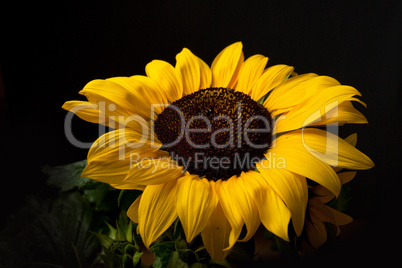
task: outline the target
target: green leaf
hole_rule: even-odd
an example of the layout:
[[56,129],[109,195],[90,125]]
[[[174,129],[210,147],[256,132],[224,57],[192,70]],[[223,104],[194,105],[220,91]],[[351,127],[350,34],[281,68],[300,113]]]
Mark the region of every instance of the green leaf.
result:
[[170,255],[170,257],[167,267],[170,268],[176,268],[178,264],[179,263],[177,263],[179,259],[179,255],[177,251],[173,251]]
[[131,221],[130,220],[126,230],[126,240],[131,243],[133,242],[133,222]]
[[55,186],[61,189],[62,193],[63,192],[70,190],[76,187],[80,188],[91,181],[90,179],[81,176],[82,172],[87,164],[87,160],[84,160],[65,165],[51,167],[47,165],[42,167],[42,172],[48,176],[48,180],[47,181],[48,185]]
[[115,220],[115,227],[106,222],[109,229],[108,235],[97,234],[97,235],[102,245],[102,254],[100,255],[105,264],[106,268],[112,267],[110,268],[119,267],[126,268],[139,267],[141,263],[141,259],[142,253],[136,239],[141,239],[135,233],[136,224],[131,221],[128,217],[125,210],[121,209],[119,214]]
[[140,266],[139,265],[141,262],[141,257],[143,253],[143,252],[136,251],[133,256],[133,263],[134,267]]
[[105,191],[113,191],[117,190],[109,185],[110,184],[100,182],[90,179],[88,179],[87,183],[79,187],[78,189],[83,190],[88,190]]
[[107,235],[102,234],[98,233],[95,234],[99,241],[102,247],[107,248],[111,247],[112,244],[114,240],[110,237]]
[[165,267],[163,265],[162,259],[160,257],[156,257],[156,258],[152,266],[154,268],[161,268]]
[[173,251],[170,257],[169,262],[167,266],[167,268],[187,268],[189,267],[187,263],[184,262],[180,259],[179,254],[177,251]]
[[117,204],[119,206],[120,206],[121,200],[123,196],[123,194],[124,194],[126,190],[121,190],[118,197]]
[[181,239],[181,234],[185,232],[184,231],[180,221],[179,218],[177,218],[174,223],[173,226],[173,240],[176,240]]
[[175,243],[171,241],[167,241],[165,242],[155,242],[155,243],[150,249],[150,251],[155,253],[156,260],[153,267],[167,267],[168,264],[172,253],[173,252],[175,251]]
[[175,245],[176,250],[187,250],[188,248],[188,247],[187,243],[185,239],[178,239],[180,240],[176,240]]
[[116,240],[117,230],[117,229],[112,226],[108,223],[106,221],[106,224],[109,229],[109,235],[108,235],[112,240]]

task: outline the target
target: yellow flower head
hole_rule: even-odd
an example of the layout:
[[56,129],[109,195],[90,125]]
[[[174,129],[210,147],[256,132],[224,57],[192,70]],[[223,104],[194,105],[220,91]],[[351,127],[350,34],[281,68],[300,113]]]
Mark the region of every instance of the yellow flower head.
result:
[[[333,167],[361,170],[373,167],[372,161],[349,143],[321,128],[328,124],[367,123],[365,117],[353,107],[352,101],[363,103],[354,96],[361,94],[354,88],[342,85],[333,78],[314,74],[295,75],[292,67],[285,65],[276,65],[266,68],[268,58],[261,55],[254,55],[245,60],[242,49],[242,43],[238,42],[227,47],[218,54],[210,67],[185,47],[177,56],[175,66],[160,60],[155,60],[146,65],[146,76],[117,77],[89,82],[80,93],[89,101],[68,101],[62,108],[73,112],[82,119],[117,129],[100,137],[92,146],[88,155],[88,164],[82,175],[120,189],[136,189],[144,191],[129,208],[128,215],[134,222],[138,222],[138,230],[147,248],[179,217],[188,242],[201,233],[204,244],[211,257],[223,261],[236,241],[246,241],[252,237],[261,223],[270,231],[284,240],[288,240],[288,226],[291,219],[296,235],[300,235],[304,227],[306,206],[308,201],[308,179],[317,183],[336,196],[340,193],[341,182]],[[244,224],[247,230],[246,235],[239,237]]]

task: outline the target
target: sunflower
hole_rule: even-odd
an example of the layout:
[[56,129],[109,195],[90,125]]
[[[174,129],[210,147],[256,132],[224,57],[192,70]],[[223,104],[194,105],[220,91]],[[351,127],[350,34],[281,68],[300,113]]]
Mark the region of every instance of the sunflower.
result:
[[[241,43],[237,42],[227,47],[218,54],[210,67],[185,47],[176,57],[176,66],[157,59],[146,65],[146,76],[117,77],[104,80],[91,81],[80,91],[89,101],[69,101],[62,106],[86,121],[102,124],[116,129],[100,137],[92,146],[88,154],[88,164],[82,175],[101,182],[107,183],[118,189],[135,189],[143,191],[130,207],[127,213],[131,220],[138,223],[138,230],[147,248],[178,218],[182,224],[187,241],[191,242],[197,235],[201,234],[204,246],[214,260],[223,260],[237,241],[247,241],[252,237],[261,223],[271,232],[289,242],[288,225],[292,225],[296,235],[301,235],[305,221],[305,213],[308,200],[308,185],[310,181],[317,183],[338,197],[342,183],[333,167],[361,170],[373,167],[372,161],[357,149],[336,135],[324,130],[327,124],[367,123],[366,118],[352,106],[352,102],[364,103],[355,96],[362,96],[355,88],[343,85],[331,77],[312,74],[295,75],[292,67],[280,64],[265,68],[269,58],[262,55],[253,55],[245,60]],[[246,231],[241,235],[244,226]]]

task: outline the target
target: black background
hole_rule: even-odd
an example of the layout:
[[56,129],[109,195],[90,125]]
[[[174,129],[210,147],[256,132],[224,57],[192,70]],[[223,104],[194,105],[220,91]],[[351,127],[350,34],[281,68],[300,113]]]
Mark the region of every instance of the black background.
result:
[[[359,262],[376,258],[390,261],[399,247],[398,236],[400,223],[399,159],[401,120],[402,30],[402,1],[245,1],[110,1],[18,2],[9,3],[1,9],[1,44],[0,57],[2,80],[5,93],[1,100],[0,146],[1,166],[1,215],[6,216],[24,204],[26,195],[52,196],[57,191],[46,186],[45,179],[40,170],[41,165],[60,165],[84,159],[87,151],[73,146],[65,139],[63,127],[66,112],[60,108],[66,100],[83,99],[77,92],[89,81],[98,78],[144,74],[145,65],[153,59],[162,59],[174,64],[176,55],[185,46],[209,64],[224,47],[236,41],[243,41],[245,58],[258,53],[270,57],[268,65],[283,63],[294,66],[297,73],[313,72],[334,77],[343,84],[354,86],[362,93],[368,109],[359,105],[355,106],[366,115],[369,121],[368,125],[345,128],[344,134],[358,131],[358,148],[371,157],[377,166],[372,170],[360,172],[351,183],[353,199],[348,213],[360,222],[344,242],[332,252],[322,253],[322,257],[334,260],[353,259]],[[98,126],[75,118],[73,122],[73,132],[79,140],[91,142],[98,138]]]

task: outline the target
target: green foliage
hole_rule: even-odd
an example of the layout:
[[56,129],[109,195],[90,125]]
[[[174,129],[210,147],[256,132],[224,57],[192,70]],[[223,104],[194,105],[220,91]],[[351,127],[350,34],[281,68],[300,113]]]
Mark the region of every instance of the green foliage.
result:
[[157,268],[168,267],[189,267],[194,264],[204,262],[207,260],[200,250],[202,243],[199,243],[198,239],[194,239],[189,245],[184,238],[184,232],[181,225],[179,220],[177,219],[173,225],[163,234],[161,241],[157,241],[150,249],[150,251],[154,252],[156,261],[154,262],[153,267]]
[[71,164],[53,167],[47,166],[42,166],[42,172],[48,176],[48,184],[60,188],[62,192],[67,191],[73,189],[77,187],[80,188],[87,184],[90,184],[92,180],[81,176],[82,172],[87,164],[87,160],[83,160]]
[[4,260],[3,267],[19,267],[22,265],[30,264],[34,267],[58,266],[69,267],[90,267],[92,264],[100,247],[94,235],[89,232],[93,226],[94,222],[97,218],[86,200],[76,192],[63,194],[55,202],[45,201],[41,201],[32,198],[26,208],[16,215],[15,222],[19,222],[18,226],[13,226],[12,222],[5,231],[1,233],[2,241],[7,241],[7,247],[3,247],[0,252],[1,259]]
[[102,234],[98,233],[97,236],[102,247],[102,251],[100,254],[105,268],[112,268],[116,267],[129,268],[139,267],[141,263],[141,257],[143,253],[141,252],[140,247],[137,241],[141,239],[132,231],[136,229],[136,224],[129,220],[124,210],[122,210],[116,223],[116,228],[106,223],[109,229],[108,234]]
[[[60,193],[58,198],[54,200],[44,200],[37,197],[31,197],[24,208],[16,213],[0,234],[0,267],[73,267],[138,267],[140,263],[141,252],[134,234],[136,228],[124,213],[141,192],[133,190],[121,191],[113,188],[106,184],[81,177],[82,172],[86,164],[86,160],[67,165],[52,167],[46,166],[42,168],[43,172],[48,175],[48,184],[60,188]],[[118,253],[118,266],[113,259],[113,266],[107,266],[110,262],[108,252]],[[107,256],[104,260],[100,256]],[[116,228],[112,227],[116,223]]]
[[200,235],[196,236],[189,244],[185,239],[183,229],[179,220],[177,219],[174,223],[161,237],[160,241],[156,241],[150,249],[155,255],[155,261],[153,265],[154,268],[162,268],[166,267],[171,268],[180,267],[191,268],[214,267],[225,267],[229,268],[230,266],[227,260],[221,262],[217,262],[211,259],[204,246]]

